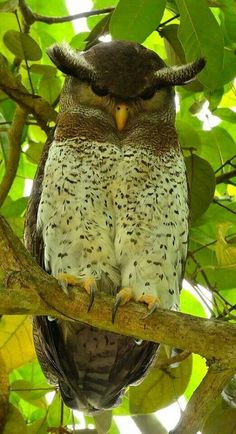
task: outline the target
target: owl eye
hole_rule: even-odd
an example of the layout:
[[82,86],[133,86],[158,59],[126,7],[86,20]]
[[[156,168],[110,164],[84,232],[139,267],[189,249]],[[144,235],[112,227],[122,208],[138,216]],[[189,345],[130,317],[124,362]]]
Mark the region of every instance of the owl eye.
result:
[[108,90],[104,87],[99,87],[98,85],[94,84],[93,83],[91,87],[93,92],[97,95],[103,97],[103,96],[107,96],[108,94]]
[[156,89],[154,88],[149,88],[147,89],[142,93],[139,95],[141,99],[146,100],[150,99],[154,96]]

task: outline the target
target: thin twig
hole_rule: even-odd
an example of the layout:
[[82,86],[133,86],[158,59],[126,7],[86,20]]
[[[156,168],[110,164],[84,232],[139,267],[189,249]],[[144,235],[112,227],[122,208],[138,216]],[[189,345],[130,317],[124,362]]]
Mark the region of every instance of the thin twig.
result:
[[100,15],[113,12],[115,8],[116,7],[109,7],[101,9],[88,11],[80,13],[74,15],[70,15],[61,17],[56,17],[44,16],[36,13],[31,10],[31,9],[24,0],[20,0],[19,3],[20,8],[23,16],[24,16],[25,21],[31,24],[35,22],[35,21],[47,23],[48,24],[52,24],[68,22],[73,21],[77,19],[84,18],[92,16]]
[[[34,96],[34,90],[32,80],[31,78],[29,65],[27,60],[25,52],[24,45],[21,39],[21,45],[24,56],[24,59],[26,67],[27,73],[29,80],[31,91]],[[18,15],[17,11],[15,11],[15,14],[19,29],[21,33],[23,33],[22,29]]]
[[223,208],[229,212],[230,212],[235,215],[236,215],[236,211],[233,210],[222,204],[222,203],[215,199],[213,199],[213,203],[214,203]]
[[165,21],[158,26],[158,29],[162,27],[176,19],[180,17],[180,14],[179,13],[175,15],[169,19]]
[[19,162],[21,150],[21,138],[23,130],[27,117],[27,113],[18,106],[17,106],[11,128],[10,127],[9,134],[9,141],[10,145],[8,158],[7,161],[5,173],[0,185],[0,207],[1,207],[8,194],[16,175],[17,170]]

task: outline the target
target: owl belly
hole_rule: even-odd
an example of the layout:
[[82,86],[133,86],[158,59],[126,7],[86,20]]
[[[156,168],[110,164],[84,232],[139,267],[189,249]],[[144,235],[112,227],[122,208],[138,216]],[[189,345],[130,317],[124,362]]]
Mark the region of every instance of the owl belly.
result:
[[157,298],[161,307],[174,309],[178,308],[179,292],[183,270],[183,262],[186,257],[188,233],[188,216],[187,189],[184,164],[182,155],[171,154],[157,157],[145,150],[126,149],[122,160],[119,164],[116,175],[116,187],[113,191],[116,220],[115,251],[121,274],[121,287],[126,288],[132,288],[135,299],[139,299],[143,296],[150,295]]
[[45,269],[56,277],[60,273],[68,273],[84,281],[92,276],[97,281],[99,289],[112,293],[119,287],[127,287],[132,288],[137,299],[143,295],[150,294],[158,298],[162,307],[169,308],[177,308],[179,288],[182,275],[182,264],[186,256],[188,229],[188,217],[187,192],[184,163],[181,155],[175,152],[156,157],[147,150],[128,148],[122,149],[110,144],[100,144],[80,145],[69,142],[54,142],[51,148],[46,166],[37,224],[38,230],[42,232],[45,247],[44,252]]
[[116,260],[114,248],[115,216],[111,198],[108,191],[114,172],[113,167],[119,157],[119,150],[115,146],[108,149],[105,145],[93,144],[75,144],[71,141],[65,142],[53,142],[45,169],[44,181],[37,222],[38,230],[42,232],[44,243],[44,261],[46,270],[56,277],[60,273],[68,273],[82,280],[92,277],[98,281],[104,291],[111,291],[120,284],[120,275]]

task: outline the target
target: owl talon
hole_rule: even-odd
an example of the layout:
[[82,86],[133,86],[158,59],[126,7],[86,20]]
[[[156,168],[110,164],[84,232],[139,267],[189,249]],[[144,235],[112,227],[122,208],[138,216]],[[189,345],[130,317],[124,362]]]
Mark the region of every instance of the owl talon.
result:
[[88,307],[87,312],[89,312],[93,304],[95,296],[95,294],[97,290],[97,286],[96,281],[94,278],[90,277],[91,278],[87,278],[83,283],[83,286],[86,291],[90,296],[89,304]]
[[126,304],[129,300],[133,298],[133,290],[130,288],[124,288],[120,290],[116,297],[116,299],[112,309],[112,323],[114,323],[116,314],[118,309],[120,305],[122,305]]
[[155,312],[159,305],[158,303],[155,303],[148,312],[147,314],[142,317],[142,319],[145,319],[149,317]]

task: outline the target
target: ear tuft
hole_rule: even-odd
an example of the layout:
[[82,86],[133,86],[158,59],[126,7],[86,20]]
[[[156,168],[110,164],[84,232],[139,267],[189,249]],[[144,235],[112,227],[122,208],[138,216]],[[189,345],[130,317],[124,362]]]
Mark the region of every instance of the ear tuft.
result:
[[156,85],[168,85],[172,86],[179,85],[183,85],[188,83],[193,80],[200,71],[205,67],[206,61],[204,58],[200,58],[195,61],[185,65],[169,67],[163,68],[155,72]]
[[95,71],[91,64],[85,60],[83,52],[77,52],[70,47],[70,45],[64,42],[60,44],[55,44],[47,49],[47,53],[51,60],[57,67],[60,70],[64,73],[68,75],[73,76],[81,80],[87,81],[89,82],[95,78]]

